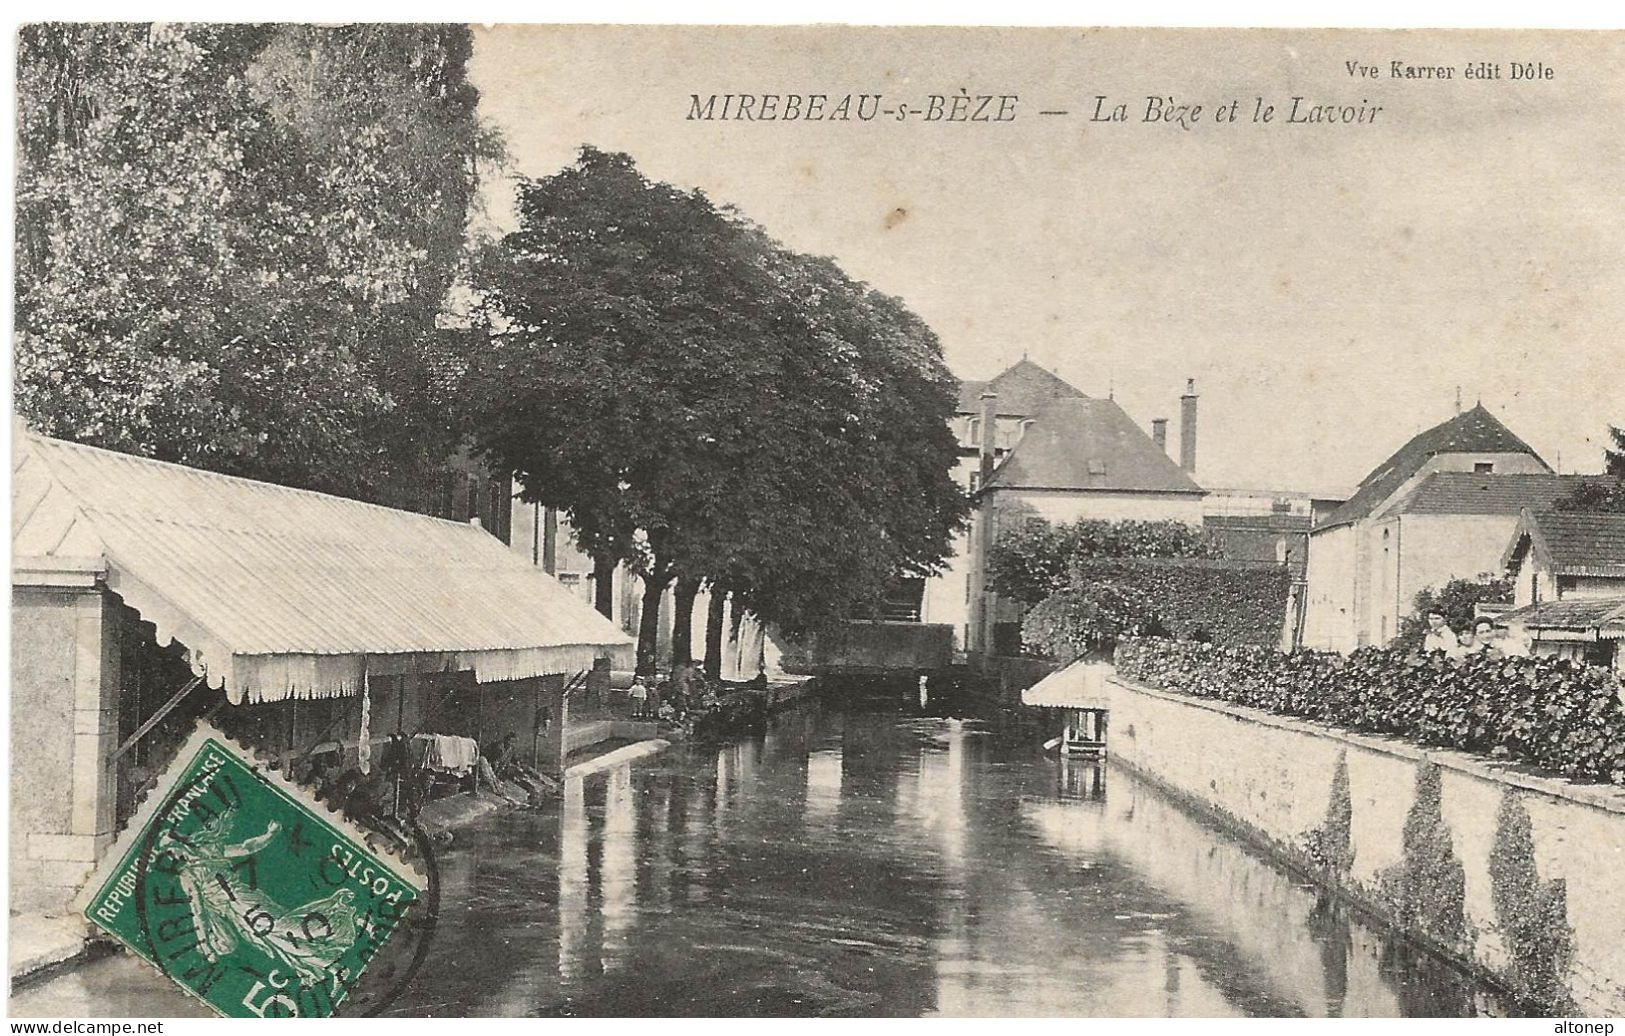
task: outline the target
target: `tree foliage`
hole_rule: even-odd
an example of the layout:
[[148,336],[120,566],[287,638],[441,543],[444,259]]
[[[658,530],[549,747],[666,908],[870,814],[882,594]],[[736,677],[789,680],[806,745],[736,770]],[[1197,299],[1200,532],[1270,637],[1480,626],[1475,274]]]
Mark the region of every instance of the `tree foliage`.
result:
[[1061,590],[1044,599],[1027,612],[1022,621],[1023,646],[1064,662],[1094,651],[1110,651],[1119,639],[1152,632],[1157,623],[1155,607],[1150,595],[1133,586],[1108,582],[1095,583]]
[[1001,596],[1032,605],[1070,584],[1072,569],[1082,560],[1102,558],[1220,558],[1220,552],[1203,530],[1178,521],[1105,520],[1087,519],[1059,525],[1017,514],[999,516],[1007,527],[999,534],[989,560],[988,575],[991,588]]
[[[899,302],[849,279],[830,261],[789,252],[735,211],[717,208],[703,194],[648,180],[625,155],[584,148],[572,167],[519,187],[519,227],[482,259],[476,277],[489,338],[471,372],[480,447],[524,486],[527,497],[566,512],[584,551],[634,563],[654,597],[677,577],[704,580],[767,620],[795,629],[838,618],[898,576],[924,574],[939,566],[967,505],[949,476],[957,448],[947,425],[956,397],[935,336]],[[653,629],[645,623],[639,665],[652,665]]]
[[1610,481],[1601,479],[1583,481],[1565,496],[1554,501],[1554,509],[1561,511],[1588,512],[1625,513],[1625,474]]
[[1428,633],[1426,617],[1431,612],[1439,612],[1448,626],[1457,633],[1473,628],[1478,604],[1505,604],[1513,601],[1513,584],[1508,578],[1486,573],[1472,579],[1454,578],[1440,587],[1426,587],[1415,595],[1412,613],[1401,620],[1399,631],[1394,643],[1397,648],[1416,649],[1422,645]]
[[435,319],[464,262],[465,222],[478,190],[478,163],[497,151],[473,112],[477,95],[464,76],[472,42],[467,28],[450,26],[27,25],[20,33],[16,378],[18,410],[48,435],[291,484],[371,497],[444,457],[456,445],[451,405],[437,382],[449,350]]

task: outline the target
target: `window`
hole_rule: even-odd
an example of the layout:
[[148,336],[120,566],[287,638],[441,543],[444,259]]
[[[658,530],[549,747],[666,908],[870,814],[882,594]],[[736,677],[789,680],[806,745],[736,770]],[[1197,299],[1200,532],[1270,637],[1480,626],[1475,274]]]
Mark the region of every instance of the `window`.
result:
[[1474,467],[1474,473],[1483,474],[1493,473],[1494,469],[1494,462],[1475,462]]
[[1088,474],[1095,476],[1106,475],[1106,464],[1103,459],[1093,458],[1088,461]]
[[967,440],[970,445],[980,445],[980,428],[981,422],[977,419],[973,418],[968,421],[968,429]]

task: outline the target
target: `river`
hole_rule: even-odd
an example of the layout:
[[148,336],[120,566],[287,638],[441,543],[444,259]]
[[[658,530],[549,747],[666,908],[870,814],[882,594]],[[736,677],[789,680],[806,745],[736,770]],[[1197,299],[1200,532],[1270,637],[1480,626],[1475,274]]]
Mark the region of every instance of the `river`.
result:
[[[800,709],[775,717],[766,736],[723,747],[686,746],[571,784],[557,810],[485,817],[439,856],[443,907],[428,957],[408,991],[389,1010],[400,1015],[690,1015],[1453,1016],[1496,1012],[1494,998],[1454,969],[1365,924],[1288,872],[1184,811],[1121,768],[1062,762],[976,721],[914,715],[882,702]],[[191,1014],[194,1005],[154,984],[128,957],[114,956],[19,993],[14,1013]],[[76,998],[99,1006],[72,1011]]]

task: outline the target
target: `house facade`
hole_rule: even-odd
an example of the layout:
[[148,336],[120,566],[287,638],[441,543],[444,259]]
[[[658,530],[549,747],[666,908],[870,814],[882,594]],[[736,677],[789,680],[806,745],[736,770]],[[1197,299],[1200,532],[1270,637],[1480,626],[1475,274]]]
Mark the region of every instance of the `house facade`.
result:
[[954,425],[962,449],[956,477],[976,501],[970,528],[958,538],[945,571],[924,582],[919,619],[953,627],[957,649],[975,654],[994,651],[994,628],[1001,620],[1000,604],[985,584],[985,560],[1000,532],[1018,523],[1041,519],[1052,524],[1081,520],[1174,520],[1201,527],[1203,490],[1194,480],[1197,396],[1191,383],[1182,399],[1181,464],[1168,455],[1166,418],[1154,420],[1150,433],[1138,427],[1114,400],[1091,397],[1025,358],[990,381],[964,381]]
[[1586,476],[1561,476],[1481,404],[1415,436],[1362,480],[1353,497],[1312,528],[1309,541],[1303,647],[1347,652],[1361,646],[1386,643],[1396,635],[1418,592],[1456,579],[1500,572],[1504,549],[1524,507],[1547,510],[1553,501],[1572,492]]

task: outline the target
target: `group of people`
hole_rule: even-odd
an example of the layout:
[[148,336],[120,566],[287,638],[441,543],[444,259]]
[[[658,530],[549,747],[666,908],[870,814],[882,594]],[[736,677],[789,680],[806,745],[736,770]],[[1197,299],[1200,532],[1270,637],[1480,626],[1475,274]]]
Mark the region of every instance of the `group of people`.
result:
[[[692,713],[715,708],[725,686],[707,676],[698,661],[677,662],[668,679],[651,686],[644,676],[636,675],[628,689],[634,718],[675,722]],[[767,678],[764,670],[743,685],[758,690],[767,687]]]
[[1427,651],[1441,651],[1448,657],[1460,659],[1476,654],[1485,654],[1493,657],[1528,656],[1528,643],[1505,628],[1499,628],[1488,618],[1478,618],[1470,629],[1457,633],[1449,626],[1441,612],[1433,611],[1426,615],[1428,628],[1422,647]]
[[650,686],[643,675],[636,675],[628,689],[634,718],[673,721],[697,705],[706,704],[707,695],[714,698],[714,693],[705,678],[701,667],[692,662],[681,662],[674,666],[669,679]]

